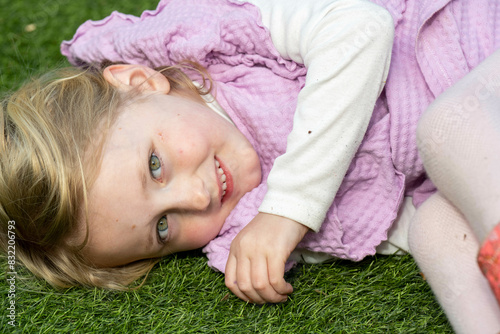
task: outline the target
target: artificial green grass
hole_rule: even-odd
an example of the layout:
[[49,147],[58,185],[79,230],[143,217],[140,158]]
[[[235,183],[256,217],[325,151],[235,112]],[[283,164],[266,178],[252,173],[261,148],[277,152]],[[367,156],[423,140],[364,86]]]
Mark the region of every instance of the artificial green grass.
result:
[[[342,261],[319,265],[300,265],[287,274],[287,279],[293,284],[295,291],[285,304],[258,306],[244,303],[231,294],[224,285],[223,275],[208,269],[204,255],[197,251],[165,258],[153,269],[142,289],[130,292],[118,292],[95,289],[73,288],[66,290],[56,290],[39,280],[33,278],[17,264],[16,271],[20,274],[15,281],[16,327],[8,325],[8,282],[4,279],[0,280],[0,289],[2,293],[0,315],[0,332],[45,333],[320,333],[452,333],[451,328],[414,262],[409,256],[394,257],[376,256],[357,263]],[[71,38],[77,27],[87,19],[101,19],[115,10],[137,15],[145,9],[156,8],[156,0],[86,0],[78,1],[62,0],[22,1],[0,0],[0,93],[16,88],[31,75],[42,72],[49,68],[67,64],[58,51],[61,40]],[[1,277],[7,277],[7,260],[3,255],[0,259]]]
[[[295,291],[285,304],[258,306],[242,302],[225,288],[222,274],[214,272],[206,266],[206,260],[198,251],[165,258],[154,268],[143,287],[136,291],[128,292],[118,292],[95,289],[73,288],[63,291],[58,291],[37,280],[23,280],[18,278],[16,282],[16,328],[10,328],[5,315],[0,318],[0,327],[24,333],[183,333],[452,333],[447,321],[431,293],[410,256],[398,257],[377,256],[358,263],[342,261],[319,265],[300,265],[287,274],[287,279],[293,284]],[[7,299],[3,299],[1,315],[8,308]],[[6,282],[2,281],[2,292],[7,290]]]

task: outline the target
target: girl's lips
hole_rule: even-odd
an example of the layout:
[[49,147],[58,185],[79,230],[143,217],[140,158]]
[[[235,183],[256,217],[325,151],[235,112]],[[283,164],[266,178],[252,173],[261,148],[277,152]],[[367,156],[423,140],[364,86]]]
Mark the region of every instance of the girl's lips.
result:
[[226,182],[225,180],[226,185],[225,194],[223,195],[222,183],[216,169],[216,174],[218,182],[221,200],[221,204],[225,203],[231,196],[233,192],[233,179],[231,174],[228,169],[221,160],[220,161],[218,157],[215,157],[215,159],[219,164],[220,167],[224,173],[226,177]]

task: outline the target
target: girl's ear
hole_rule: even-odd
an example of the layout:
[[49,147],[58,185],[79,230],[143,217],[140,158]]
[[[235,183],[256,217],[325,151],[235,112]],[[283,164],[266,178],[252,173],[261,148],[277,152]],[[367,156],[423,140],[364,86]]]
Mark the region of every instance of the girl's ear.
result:
[[103,74],[104,78],[112,85],[127,92],[132,89],[137,88],[141,91],[154,91],[168,94],[170,90],[170,84],[167,78],[160,73],[146,66],[140,65],[119,64],[109,66],[104,69]]

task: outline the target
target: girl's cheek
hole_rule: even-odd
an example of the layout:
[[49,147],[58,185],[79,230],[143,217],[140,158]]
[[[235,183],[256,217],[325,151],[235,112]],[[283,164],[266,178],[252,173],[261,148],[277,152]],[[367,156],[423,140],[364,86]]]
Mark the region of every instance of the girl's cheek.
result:
[[193,224],[188,221],[180,221],[174,218],[169,226],[169,243],[171,247],[174,252],[178,252],[192,250],[200,247],[203,245],[198,245],[200,237],[204,234],[199,232],[201,231],[193,226],[196,224]]
[[185,247],[190,250],[198,248],[204,246],[214,238],[218,234],[218,230],[214,236],[211,230],[207,228],[209,226],[207,222],[203,224],[186,224],[189,226],[183,226],[182,231],[182,239]]

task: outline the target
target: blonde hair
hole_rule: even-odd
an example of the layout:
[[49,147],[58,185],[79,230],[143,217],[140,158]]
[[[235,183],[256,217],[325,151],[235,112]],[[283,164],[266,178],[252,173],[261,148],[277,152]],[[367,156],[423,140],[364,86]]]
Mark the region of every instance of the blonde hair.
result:
[[[97,67],[92,66],[87,69],[70,68],[58,69],[33,80],[3,100],[0,117],[0,245],[6,254],[8,247],[8,226],[14,224],[16,258],[31,272],[56,287],[67,287],[78,285],[124,290],[128,285],[149,272],[158,259],[148,259],[113,268],[96,268],[85,261],[80,251],[85,243],[77,247],[69,245],[65,239],[76,230],[80,213],[86,211],[87,204],[86,191],[92,184],[100,158],[100,149],[92,153],[91,164],[83,163],[84,153],[89,146],[102,147],[102,143],[96,145],[96,129],[105,131],[113,122],[120,106],[129,98],[120,93],[103,78],[101,68],[111,63],[104,63]],[[208,94],[212,87],[212,81],[204,68],[194,62],[185,62],[178,66],[159,68],[169,81],[173,90],[186,89],[201,95]],[[183,70],[195,71],[201,75],[203,83],[207,78],[211,86],[196,88]]]

